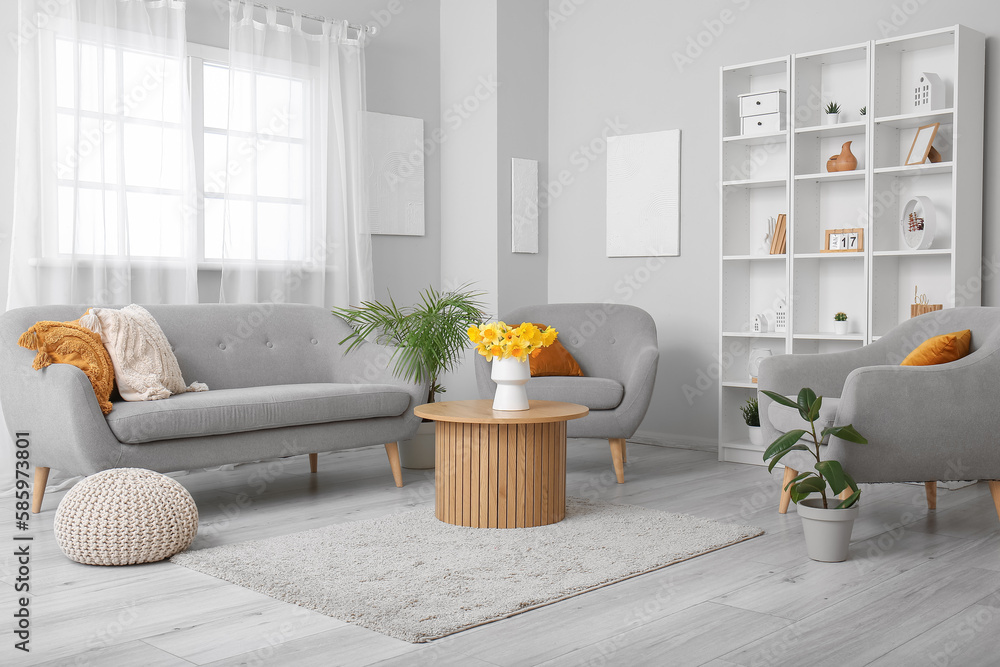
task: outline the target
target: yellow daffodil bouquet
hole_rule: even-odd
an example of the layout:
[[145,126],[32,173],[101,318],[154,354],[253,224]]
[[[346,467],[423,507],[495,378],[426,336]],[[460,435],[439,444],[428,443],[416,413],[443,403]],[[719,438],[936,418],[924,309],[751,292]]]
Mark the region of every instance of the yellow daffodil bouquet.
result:
[[478,353],[484,356],[486,360],[515,358],[519,361],[526,361],[529,355],[535,356],[542,348],[550,346],[556,340],[558,333],[551,325],[543,330],[528,321],[513,327],[501,321],[468,327],[468,337],[477,347]]

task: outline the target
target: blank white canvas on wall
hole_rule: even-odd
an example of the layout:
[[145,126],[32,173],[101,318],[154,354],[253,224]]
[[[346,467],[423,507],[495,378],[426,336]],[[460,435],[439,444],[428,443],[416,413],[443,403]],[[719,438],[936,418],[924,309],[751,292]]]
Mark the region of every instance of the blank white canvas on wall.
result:
[[608,139],[607,180],[607,257],[656,256],[679,256],[680,210],[679,206],[680,178],[680,129],[631,135],[612,135]]
[[423,119],[366,112],[367,151],[366,159],[368,191],[369,227],[372,234],[422,236],[425,232],[424,207],[424,184]]
[[512,157],[511,170],[511,195],[512,253],[538,253],[538,161]]

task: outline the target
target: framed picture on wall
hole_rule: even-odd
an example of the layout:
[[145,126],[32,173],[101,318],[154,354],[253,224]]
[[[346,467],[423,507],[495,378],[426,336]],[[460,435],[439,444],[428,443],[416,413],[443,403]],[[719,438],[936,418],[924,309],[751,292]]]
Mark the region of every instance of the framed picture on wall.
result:
[[825,231],[825,241],[823,250],[820,252],[863,252],[864,248],[863,242],[864,228],[852,228],[850,229],[831,229]]

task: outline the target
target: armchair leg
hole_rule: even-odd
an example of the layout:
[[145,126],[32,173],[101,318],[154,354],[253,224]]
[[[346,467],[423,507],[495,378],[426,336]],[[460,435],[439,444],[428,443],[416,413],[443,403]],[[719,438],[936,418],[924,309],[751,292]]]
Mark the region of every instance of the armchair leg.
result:
[[391,443],[386,443],[385,447],[391,468],[396,487],[402,487],[403,485],[401,467],[398,449],[398,445],[395,441]]
[[999,518],[1000,516],[1000,481],[996,480],[991,480],[988,482],[992,498]]
[[614,468],[618,484],[623,484],[625,480],[624,475],[624,467],[626,444],[625,438],[611,438],[609,440],[613,461]]
[[781,494],[779,504],[779,513],[784,514],[786,513],[790,502],[790,491],[785,488],[788,484],[791,481],[798,475],[798,471],[787,466],[784,469],[784,474],[781,486]]
[[936,510],[937,492],[937,481],[925,481],[925,490],[928,510]]
[[310,453],[309,455],[310,472],[316,474],[318,469],[318,453]]
[[35,471],[32,501],[32,513],[36,514],[40,512],[48,476],[50,471],[49,467],[36,466]]

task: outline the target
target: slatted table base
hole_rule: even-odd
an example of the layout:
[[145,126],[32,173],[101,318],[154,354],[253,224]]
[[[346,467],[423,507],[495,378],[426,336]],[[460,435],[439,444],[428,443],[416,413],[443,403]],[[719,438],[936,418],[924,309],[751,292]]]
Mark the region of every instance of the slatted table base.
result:
[[548,525],[562,520],[565,515],[566,445],[566,422],[506,424],[487,424],[444,422],[436,423],[436,516],[439,520],[456,525],[491,528],[516,528]]

